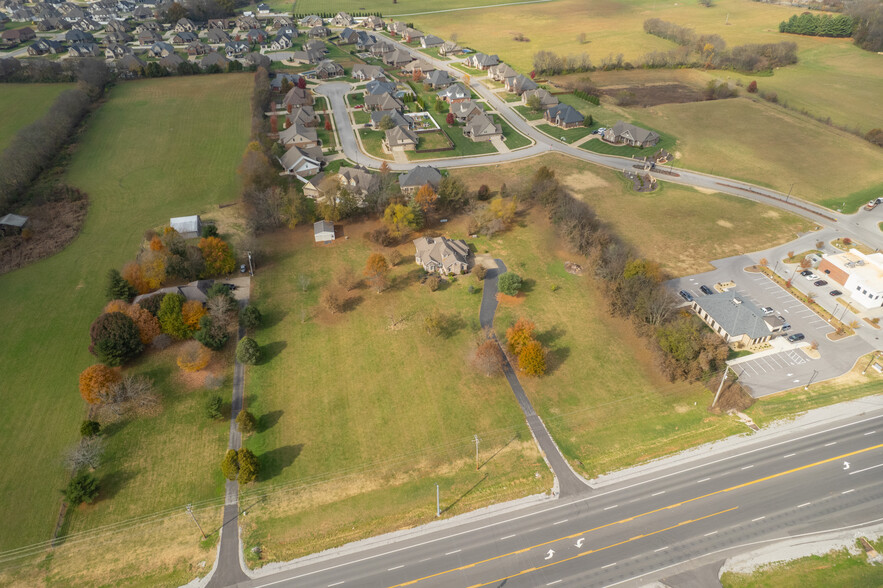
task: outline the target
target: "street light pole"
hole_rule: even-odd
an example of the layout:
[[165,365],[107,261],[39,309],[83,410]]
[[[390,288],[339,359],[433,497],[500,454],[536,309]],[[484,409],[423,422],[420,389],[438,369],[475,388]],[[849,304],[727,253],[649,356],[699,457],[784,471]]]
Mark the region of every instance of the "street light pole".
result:
[[790,198],[793,188],[796,182],[793,182],[790,187],[788,195],[786,197],[786,204]]
[[876,354],[872,354],[872,356],[869,362],[866,366],[862,372],[862,375],[866,375],[865,374],[867,370],[872,364],[875,360],[876,358]]
[[440,517],[440,507],[439,490],[439,486],[440,485],[436,484],[437,492],[437,517]]
[[725,381],[726,381],[728,375],[729,365],[725,369],[724,375],[722,379],[718,389],[713,400],[711,407],[713,408],[718,400],[720,394]]
[[818,372],[817,370],[813,370],[813,374],[809,381],[808,382],[805,387],[805,391],[808,390],[809,387]]
[[477,435],[477,434],[474,435],[474,439],[476,450],[475,458],[476,466],[477,471],[479,468],[479,444],[480,440]]

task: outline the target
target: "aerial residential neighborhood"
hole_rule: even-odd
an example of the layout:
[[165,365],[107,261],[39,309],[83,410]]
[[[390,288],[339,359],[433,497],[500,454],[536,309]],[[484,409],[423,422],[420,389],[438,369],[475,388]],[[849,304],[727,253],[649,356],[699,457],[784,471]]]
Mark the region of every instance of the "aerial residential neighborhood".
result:
[[6,464],[0,479],[0,586],[635,586],[883,586],[883,469],[883,19],[878,0],[756,1],[547,0],[523,2],[225,2],[185,0],[0,1],[0,318],[8,339],[0,347]]

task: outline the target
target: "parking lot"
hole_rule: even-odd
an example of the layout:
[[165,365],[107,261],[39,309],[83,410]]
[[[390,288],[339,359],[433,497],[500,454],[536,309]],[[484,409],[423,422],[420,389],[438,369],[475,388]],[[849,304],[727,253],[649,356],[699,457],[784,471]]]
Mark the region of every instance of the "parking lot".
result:
[[733,366],[738,366],[737,373],[743,373],[758,376],[769,373],[773,373],[783,369],[787,370],[793,367],[800,366],[807,363],[808,359],[805,354],[797,350],[788,350],[771,355],[762,356],[755,359],[748,359]]

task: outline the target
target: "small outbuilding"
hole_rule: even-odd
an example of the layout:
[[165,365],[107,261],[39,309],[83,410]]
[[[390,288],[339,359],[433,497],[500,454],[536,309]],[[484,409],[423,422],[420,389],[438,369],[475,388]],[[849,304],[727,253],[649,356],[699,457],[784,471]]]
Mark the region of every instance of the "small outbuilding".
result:
[[12,214],[8,214],[0,218],[0,234],[9,235],[20,234],[28,220],[28,217]]
[[318,243],[328,243],[335,240],[335,234],[334,223],[330,221],[321,220],[314,223],[314,240]]
[[201,220],[199,215],[193,215],[191,216],[171,218],[169,224],[171,228],[176,230],[185,239],[199,236],[202,228]]

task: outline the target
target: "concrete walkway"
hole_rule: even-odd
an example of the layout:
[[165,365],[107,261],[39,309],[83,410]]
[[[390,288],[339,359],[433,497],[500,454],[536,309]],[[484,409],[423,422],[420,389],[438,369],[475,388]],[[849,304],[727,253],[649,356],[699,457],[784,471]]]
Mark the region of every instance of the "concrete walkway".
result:
[[482,298],[479,315],[481,327],[488,330],[490,339],[496,342],[503,357],[503,372],[527,421],[528,425],[541,453],[554,474],[559,497],[575,496],[590,490],[589,484],[573,471],[560,452],[542,421],[533,408],[516,374],[493,331],[493,321],[497,304],[496,298],[498,277],[507,270],[502,260],[495,259],[497,267],[489,269],[484,280]]

